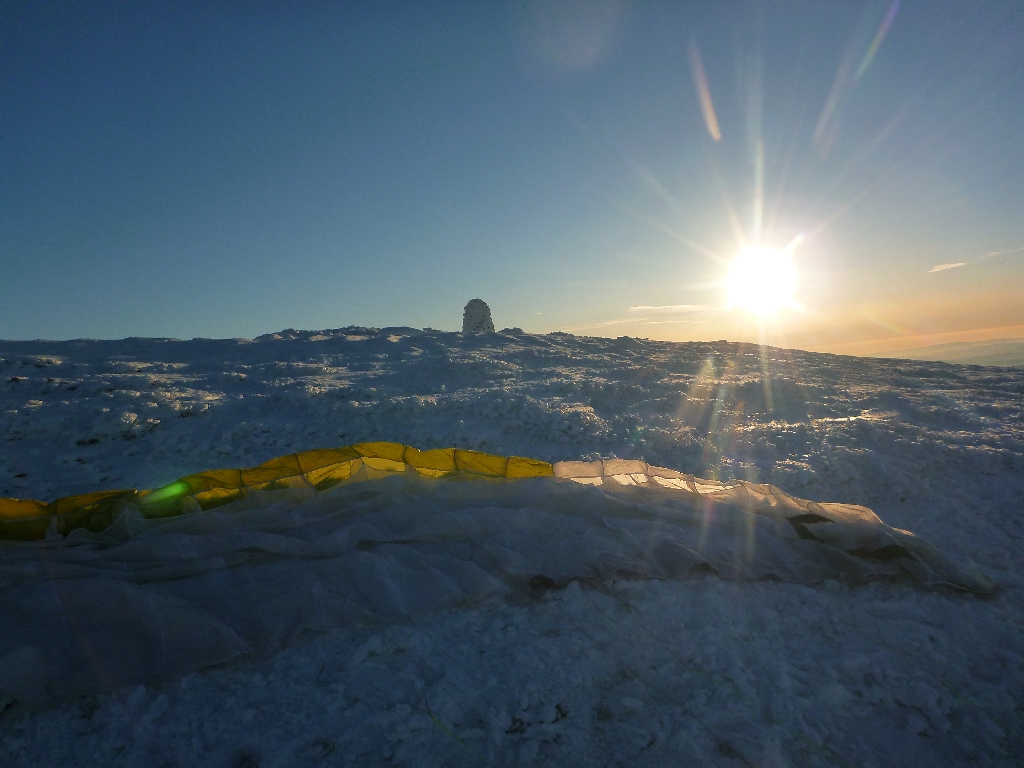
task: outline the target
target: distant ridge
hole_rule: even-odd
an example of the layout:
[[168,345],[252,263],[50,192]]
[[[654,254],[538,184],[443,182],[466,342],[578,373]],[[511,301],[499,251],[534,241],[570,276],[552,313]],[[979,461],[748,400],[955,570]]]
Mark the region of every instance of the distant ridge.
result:
[[969,342],[956,342],[909,349],[891,351],[877,356],[881,357],[920,360],[930,360],[961,364],[1014,367],[1024,367],[1024,339],[1017,338]]

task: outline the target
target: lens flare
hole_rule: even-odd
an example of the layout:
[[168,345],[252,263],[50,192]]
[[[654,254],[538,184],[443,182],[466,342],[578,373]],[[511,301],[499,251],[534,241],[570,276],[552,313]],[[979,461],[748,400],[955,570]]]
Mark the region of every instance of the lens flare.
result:
[[700,102],[706,127],[711,138],[716,142],[721,141],[721,134],[716,114],[714,108],[709,85],[701,56],[695,40],[691,39],[689,49],[689,58],[691,71]]
[[761,316],[773,314],[783,307],[798,309],[795,294],[798,282],[797,271],[789,249],[781,250],[757,247],[744,249],[730,265],[726,281],[728,296],[727,303],[729,309],[739,308],[753,314]]

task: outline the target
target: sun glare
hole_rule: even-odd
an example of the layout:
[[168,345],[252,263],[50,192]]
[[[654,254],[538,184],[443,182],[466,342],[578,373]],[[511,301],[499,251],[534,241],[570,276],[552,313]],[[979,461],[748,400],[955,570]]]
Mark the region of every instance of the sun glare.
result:
[[769,315],[784,307],[799,309],[795,297],[797,282],[797,272],[791,256],[790,249],[780,250],[764,248],[748,248],[743,250],[730,266],[726,281],[728,309],[739,308],[756,315]]

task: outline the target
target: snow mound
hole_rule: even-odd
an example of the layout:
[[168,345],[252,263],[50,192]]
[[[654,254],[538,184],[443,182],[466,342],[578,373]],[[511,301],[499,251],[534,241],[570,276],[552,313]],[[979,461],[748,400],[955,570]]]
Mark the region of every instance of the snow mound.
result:
[[197,670],[242,656],[267,657],[306,631],[347,626],[364,619],[391,620],[479,602],[490,597],[561,587],[573,581],[596,584],[615,575],[652,579],[675,579],[712,572],[727,580],[769,579],[809,584],[832,578],[854,583],[906,575],[925,585],[951,584],[982,590],[988,584],[945,561],[910,534],[885,526],[866,508],[843,505],[814,505],[822,514],[809,513],[785,493],[758,495],[756,486],[712,484],[697,494],[672,485],[692,478],[631,461],[556,464],[556,477],[515,481],[418,478],[409,473],[320,493],[303,488],[260,492],[212,511],[165,519],[146,519],[132,506],[105,532],[76,531],[65,538],[3,544],[0,560],[0,694],[40,706],[74,695],[170,681]]

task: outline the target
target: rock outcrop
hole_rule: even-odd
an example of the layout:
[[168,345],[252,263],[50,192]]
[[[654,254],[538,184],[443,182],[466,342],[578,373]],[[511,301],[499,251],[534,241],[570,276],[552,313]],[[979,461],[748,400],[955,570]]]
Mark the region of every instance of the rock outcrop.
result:
[[463,325],[463,333],[495,333],[495,328],[491,316],[490,310],[487,304],[480,299],[472,299],[467,304],[464,310]]

